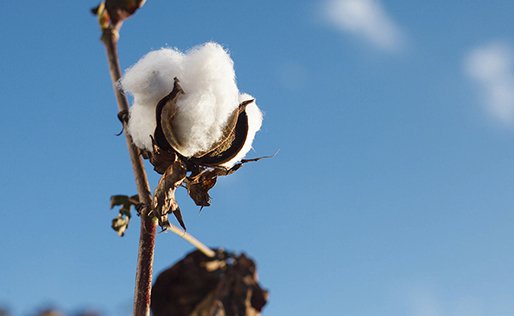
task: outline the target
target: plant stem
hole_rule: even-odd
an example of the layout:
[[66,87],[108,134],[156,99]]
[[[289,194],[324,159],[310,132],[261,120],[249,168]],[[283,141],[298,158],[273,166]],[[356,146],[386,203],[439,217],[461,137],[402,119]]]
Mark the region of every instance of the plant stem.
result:
[[[137,191],[139,196],[139,201],[148,206],[141,213],[140,239],[139,243],[135,286],[134,299],[134,316],[143,316],[150,315],[150,300],[152,281],[152,271],[154,255],[154,249],[157,223],[148,215],[152,201],[150,189],[147,177],[142,160],[137,149],[132,142],[130,135],[125,130],[125,135],[136,182]],[[108,28],[103,30],[102,39],[106,49],[108,59],[111,78],[118,105],[120,111],[128,111],[129,108],[127,99],[118,86],[118,81],[121,77],[121,74],[117,50],[118,31],[114,29]]]

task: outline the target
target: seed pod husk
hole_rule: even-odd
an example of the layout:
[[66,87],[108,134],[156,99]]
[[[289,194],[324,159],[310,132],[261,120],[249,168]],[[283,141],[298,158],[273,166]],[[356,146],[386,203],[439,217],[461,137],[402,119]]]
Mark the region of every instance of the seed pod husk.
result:
[[[245,111],[247,105],[254,101],[253,99],[242,102],[234,111],[228,119],[221,138],[209,149],[205,151],[196,153],[193,157],[186,159],[195,164],[207,166],[215,166],[220,165],[229,161],[235,157],[243,147],[247,137],[248,131],[248,117]],[[155,144],[162,150],[173,150],[179,154],[183,151],[183,145],[177,137],[174,128],[173,121],[177,112],[177,101],[184,92],[181,87],[177,78],[175,78],[174,86],[172,92],[159,101],[156,110],[156,116],[157,126],[154,134]]]

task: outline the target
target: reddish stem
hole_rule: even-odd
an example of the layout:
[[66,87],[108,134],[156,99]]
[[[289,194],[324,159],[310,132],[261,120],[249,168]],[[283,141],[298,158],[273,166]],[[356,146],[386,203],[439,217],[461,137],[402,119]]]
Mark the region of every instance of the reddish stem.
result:
[[[140,236],[137,265],[134,298],[134,316],[143,316],[150,315],[150,302],[152,282],[152,271],[153,265],[156,230],[157,225],[148,214],[150,207],[147,207],[142,211],[141,218]],[[102,39],[106,49],[111,77],[114,91],[120,111],[128,111],[129,108],[127,99],[120,89],[117,81],[121,78],[121,74],[117,49],[118,33],[116,29],[107,28],[103,30]],[[151,205],[152,199],[148,180],[141,157],[125,127],[125,135],[134,173],[139,200],[147,206]]]

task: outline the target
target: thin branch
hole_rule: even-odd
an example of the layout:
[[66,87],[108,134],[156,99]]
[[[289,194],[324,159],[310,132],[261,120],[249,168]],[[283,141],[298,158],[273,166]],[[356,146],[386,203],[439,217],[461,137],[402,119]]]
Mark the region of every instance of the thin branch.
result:
[[[135,286],[134,301],[134,315],[138,316],[143,315],[150,315],[150,300],[152,281],[152,274],[156,229],[157,224],[148,214],[150,208],[145,208],[141,214],[140,240],[139,243]],[[108,59],[111,78],[119,109],[119,111],[129,111],[128,102],[118,85],[118,81],[121,77],[121,73],[117,50],[117,44],[118,34],[117,29],[107,28],[103,29],[102,40],[106,49]],[[130,136],[127,132],[125,127],[125,135],[134,173],[139,200],[146,205],[151,205],[152,199],[147,176],[144,167],[143,162],[137,148],[133,144]]]
[[172,224],[170,224],[167,228],[167,230],[169,230],[176,234],[191,244],[195,247],[205,255],[211,258],[215,256],[215,252],[211,249],[206,246],[201,242],[195,238],[195,237],[176,226]]

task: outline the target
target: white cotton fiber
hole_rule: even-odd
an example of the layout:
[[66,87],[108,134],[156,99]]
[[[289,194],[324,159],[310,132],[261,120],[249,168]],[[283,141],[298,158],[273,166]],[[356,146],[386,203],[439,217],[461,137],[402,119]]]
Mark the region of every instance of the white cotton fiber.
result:
[[208,43],[193,49],[187,53],[183,61],[183,77],[179,78],[186,95],[177,102],[178,112],[173,122],[177,137],[183,145],[180,153],[189,158],[196,153],[208,150],[223,135],[223,130],[230,115],[238,106],[238,89],[236,83],[232,60],[226,51],[220,45],[213,43]]
[[153,135],[156,127],[156,120],[155,107],[147,106],[135,103],[130,110],[130,117],[127,128],[128,133],[130,134],[135,145],[141,149],[152,150],[152,143],[150,135],[154,136]]
[[[262,123],[263,116],[255,101],[246,106],[246,113],[248,117],[248,130],[247,137],[243,146],[241,150],[234,158],[227,162],[222,165],[223,166],[229,168],[239,161],[245,157],[248,152],[252,149],[252,144],[256,133],[260,130]],[[251,95],[244,93],[239,96],[239,102],[255,99]]]
[[123,89],[134,96],[134,103],[130,110],[129,120],[127,129],[133,140],[134,144],[138,147],[143,149],[152,150],[152,144],[150,136],[154,133],[156,125],[156,116],[155,111],[157,103],[172,90],[175,76],[179,76],[182,72],[182,66],[183,54],[175,50],[169,49],[160,49],[147,54],[133,66],[127,70],[125,75],[120,82]]
[[209,149],[219,140],[230,114],[238,107],[240,99],[235,77],[232,60],[223,47],[218,44],[210,42],[194,48],[185,54],[173,49],[162,49],[150,52],[126,72],[125,76],[121,80],[121,84],[124,90],[134,95],[134,103],[130,111],[128,131],[137,147],[152,150],[151,137],[156,127],[155,112],[157,103],[165,96],[170,93],[173,87],[173,79],[177,77],[185,94],[181,96],[177,103],[178,110],[173,123],[176,136],[182,147],[177,149],[182,155],[189,157]]

